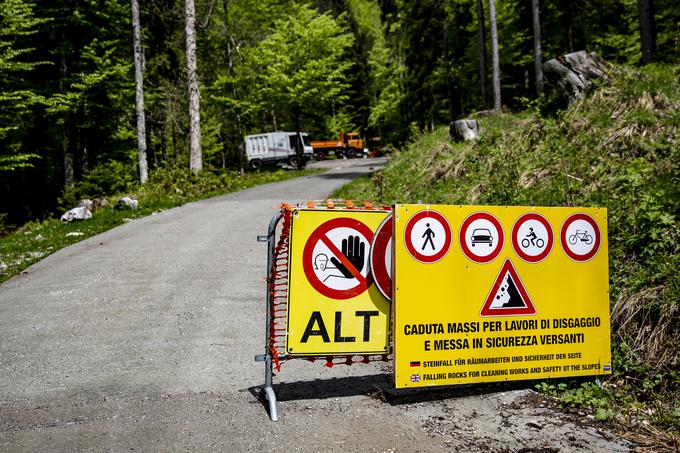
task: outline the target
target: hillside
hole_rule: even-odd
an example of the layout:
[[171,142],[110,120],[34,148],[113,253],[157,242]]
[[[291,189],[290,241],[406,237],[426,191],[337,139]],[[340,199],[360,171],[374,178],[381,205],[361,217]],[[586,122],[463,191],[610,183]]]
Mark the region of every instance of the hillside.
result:
[[[615,375],[611,380],[655,406],[653,390],[671,395],[668,408],[678,407],[677,386],[679,382],[680,306],[680,244],[680,135],[680,67],[650,67],[640,72],[622,68],[615,68],[613,80],[569,108],[549,115],[550,107],[544,98],[521,113],[479,118],[482,137],[478,142],[457,144],[448,141],[446,128],[422,135],[396,154],[385,170],[342,188],[334,196],[356,200],[369,199],[385,203],[425,202],[429,203],[466,204],[606,207],[609,211],[610,273]],[[677,425],[679,417],[676,413],[666,420]]]

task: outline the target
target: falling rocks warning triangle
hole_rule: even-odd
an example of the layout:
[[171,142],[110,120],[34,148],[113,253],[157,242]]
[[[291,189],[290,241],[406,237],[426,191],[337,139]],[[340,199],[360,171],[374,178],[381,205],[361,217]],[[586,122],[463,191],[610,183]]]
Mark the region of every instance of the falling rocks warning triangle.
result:
[[483,306],[480,312],[480,316],[507,316],[530,315],[536,314],[536,310],[516,270],[509,259],[507,258],[494,282]]

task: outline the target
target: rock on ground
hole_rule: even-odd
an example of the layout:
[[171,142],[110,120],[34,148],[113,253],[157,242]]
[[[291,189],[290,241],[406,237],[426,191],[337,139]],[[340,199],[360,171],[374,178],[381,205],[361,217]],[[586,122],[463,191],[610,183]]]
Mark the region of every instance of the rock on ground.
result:
[[61,222],[68,223],[75,220],[87,220],[92,218],[92,214],[90,210],[86,207],[77,207],[68,211],[61,216]]

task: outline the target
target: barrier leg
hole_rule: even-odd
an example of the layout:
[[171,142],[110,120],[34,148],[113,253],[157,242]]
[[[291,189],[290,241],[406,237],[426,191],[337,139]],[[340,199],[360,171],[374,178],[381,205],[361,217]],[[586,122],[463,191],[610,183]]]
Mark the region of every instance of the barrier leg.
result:
[[269,406],[269,413],[270,417],[273,422],[278,422],[278,416],[276,402],[276,396],[272,386],[272,381],[273,373],[271,355],[267,355],[267,357],[265,360],[265,384],[263,387]]
[[271,220],[269,227],[268,234],[266,238],[268,245],[267,281],[266,296],[266,326],[264,364],[265,362],[265,383],[263,387],[269,406],[269,414],[272,421],[278,422],[278,415],[276,403],[276,396],[272,386],[273,372],[272,356],[270,350],[269,339],[273,321],[271,309],[270,282],[273,277],[273,270],[275,247],[276,226],[283,216],[282,211],[278,211]]

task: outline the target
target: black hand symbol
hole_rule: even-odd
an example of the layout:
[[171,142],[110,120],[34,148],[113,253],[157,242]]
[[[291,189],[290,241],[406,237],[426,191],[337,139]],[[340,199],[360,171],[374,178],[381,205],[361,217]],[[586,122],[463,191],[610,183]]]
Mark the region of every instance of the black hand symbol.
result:
[[[346,239],[342,239],[342,253],[355,268],[359,273],[363,269],[365,261],[365,245],[361,240],[359,236],[350,236]],[[354,276],[350,270],[340,261],[336,257],[332,257],[331,261],[335,266],[343,275],[346,278],[354,278]]]

